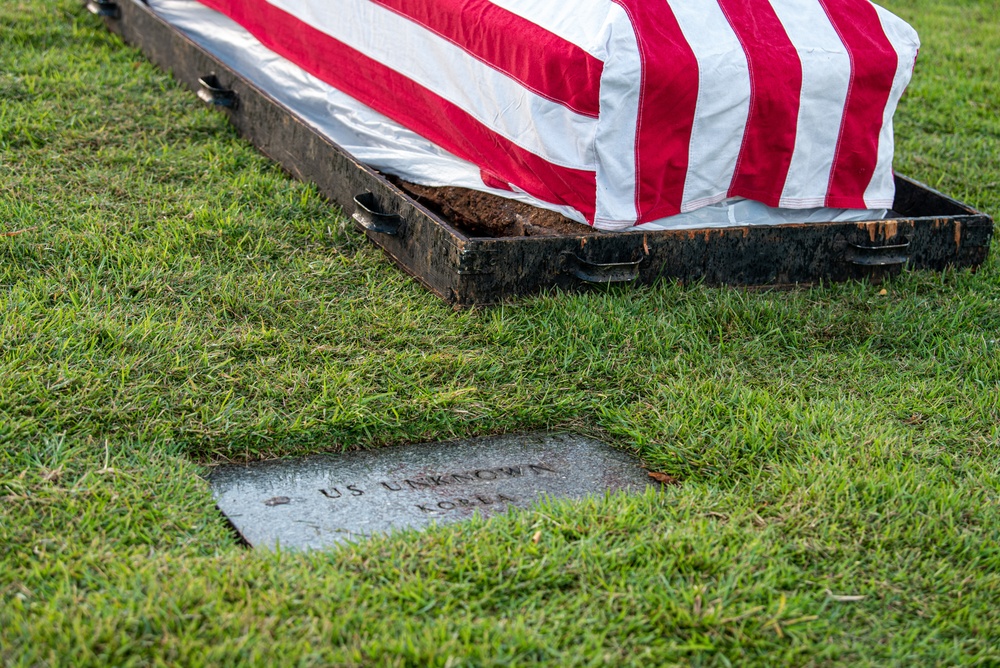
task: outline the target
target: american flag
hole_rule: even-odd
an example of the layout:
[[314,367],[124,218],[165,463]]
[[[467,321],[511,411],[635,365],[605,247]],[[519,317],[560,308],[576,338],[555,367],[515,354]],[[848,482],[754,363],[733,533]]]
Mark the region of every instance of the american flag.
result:
[[914,30],[901,19],[866,0],[343,0],[202,0],[203,4],[234,19],[269,48],[306,71],[478,167],[485,186],[522,192],[549,203],[571,207],[590,223],[605,229],[622,229],[739,196],[777,207],[892,208],[892,116],[911,75],[920,42]]

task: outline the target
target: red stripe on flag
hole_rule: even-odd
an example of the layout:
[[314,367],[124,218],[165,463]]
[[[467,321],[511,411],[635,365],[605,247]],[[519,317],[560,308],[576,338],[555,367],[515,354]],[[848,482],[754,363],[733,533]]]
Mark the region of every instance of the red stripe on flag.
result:
[[689,150],[698,92],[698,62],[666,0],[613,0],[625,10],[635,31],[642,67],[636,137],[636,204],[638,223],[647,222],[680,213],[689,158]]
[[544,201],[571,206],[592,222],[595,212],[596,172],[557,166],[522,148],[486,127],[462,109],[411,80],[262,0],[200,0],[203,4],[228,16],[251,32],[266,46],[317,77],[374,109],[392,118],[456,155],[477,165],[486,165],[501,179]]
[[740,42],[748,61],[751,94],[748,117],[734,175],[727,195],[753,199],[774,207],[778,206],[794,152],[802,79],[802,67],[796,50],[770,3],[762,0],[719,0],[719,4]]
[[826,207],[865,208],[864,193],[872,179],[878,158],[878,143],[885,107],[888,102],[898,63],[898,56],[884,32],[876,10],[867,0],[819,0],[849,54],[851,63],[851,78],[827,193]]
[[461,48],[481,61],[511,77],[540,96],[565,106],[578,113],[597,118],[599,111],[600,81],[603,63],[579,47],[522,17],[485,0],[371,0],[419,24]]

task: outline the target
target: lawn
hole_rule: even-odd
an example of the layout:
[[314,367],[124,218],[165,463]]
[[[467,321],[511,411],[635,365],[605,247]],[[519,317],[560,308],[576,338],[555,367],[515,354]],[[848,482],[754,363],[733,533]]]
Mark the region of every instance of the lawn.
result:
[[[909,272],[881,287],[860,282],[772,292],[673,284],[576,294],[553,293],[488,309],[455,311],[398,270],[310,186],[296,182],[239,138],[225,122],[71,0],[4,0],[0,5],[0,662],[6,665],[660,665],[1000,665],[1000,247],[979,271]],[[216,510],[203,475],[218,463],[539,429],[574,431],[600,437],[683,483],[635,497],[612,496],[387,537],[327,552],[258,552],[240,546]],[[897,115],[897,168],[995,216],[1000,215],[1000,4],[995,0],[893,0],[885,4],[916,26],[924,42],[914,79]]]

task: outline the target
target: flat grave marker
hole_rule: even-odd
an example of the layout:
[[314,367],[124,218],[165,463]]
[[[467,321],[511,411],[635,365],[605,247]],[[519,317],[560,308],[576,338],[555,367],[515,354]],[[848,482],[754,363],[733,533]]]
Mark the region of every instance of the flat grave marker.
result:
[[623,490],[640,491],[652,483],[635,458],[592,438],[567,434],[530,433],[416,445],[256,463],[220,465],[208,477],[218,506],[245,540],[254,547],[310,549],[321,548],[403,528],[422,528],[434,523],[442,524],[505,512],[510,507],[526,508],[545,497],[578,498]]

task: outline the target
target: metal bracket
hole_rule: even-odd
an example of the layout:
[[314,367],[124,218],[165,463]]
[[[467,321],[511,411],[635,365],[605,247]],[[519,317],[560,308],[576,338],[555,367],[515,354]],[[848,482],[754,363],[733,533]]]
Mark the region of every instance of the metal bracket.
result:
[[910,245],[909,240],[903,243],[879,246],[850,244],[845,255],[846,261],[857,266],[870,267],[877,267],[902,265],[909,261],[910,255],[906,252]]
[[584,260],[571,251],[564,251],[561,256],[569,273],[584,282],[601,284],[626,283],[634,281],[638,278],[640,265],[642,258],[633,262],[605,263],[595,263]]
[[86,4],[86,8],[89,12],[98,16],[114,19],[119,19],[121,16],[121,12],[117,3],[113,0],[89,0]]
[[224,88],[214,73],[200,77],[198,81],[200,85],[197,95],[203,101],[211,105],[235,109],[238,105],[238,99],[236,93],[229,89]]
[[389,214],[376,211],[379,207],[375,197],[371,192],[366,192],[353,197],[356,208],[352,218],[364,229],[368,231],[389,236],[399,236],[403,222],[402,217],[397,214]]

